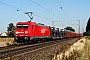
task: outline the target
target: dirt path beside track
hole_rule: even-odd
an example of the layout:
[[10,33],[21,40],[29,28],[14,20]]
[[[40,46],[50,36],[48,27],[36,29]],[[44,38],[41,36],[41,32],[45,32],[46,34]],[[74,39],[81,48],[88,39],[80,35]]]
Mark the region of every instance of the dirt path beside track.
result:
[[12,44],[13,44],[14,38],[0,38],[0,47],[4,47],[9,45]]

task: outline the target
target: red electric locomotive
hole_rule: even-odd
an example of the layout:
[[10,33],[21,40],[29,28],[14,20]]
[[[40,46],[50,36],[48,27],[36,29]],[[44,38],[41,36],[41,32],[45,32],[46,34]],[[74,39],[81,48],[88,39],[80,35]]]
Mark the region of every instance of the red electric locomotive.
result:
[[83,35],[67,30],[63,31],[62,29],[60,32],[59,28],[52,27],[44,25],[45,24],[38,23],[38,24],[34,22],[29,22],[31,21],[27,22],[18,22],[16,25],[16,27],[14,35],[14,41],[18,43],[23,43],[21,42],[25,43],[25,42],[29,43],[30,41],[35,42],[39,40],[40,41],[52,39],[66,38],[77,37],[79,37]]
[[36,22],[18,22],[16,25],[16,27],[14,35],[14,41],[16,41],[18,43],[24,42],[25,44],[25,42],[29,43],[31,41],[36,42],[36,40],[46,39],[50,38],[50,30],[49,26],[45,26],[45,25],[40,23],[38,24],[34,23]]

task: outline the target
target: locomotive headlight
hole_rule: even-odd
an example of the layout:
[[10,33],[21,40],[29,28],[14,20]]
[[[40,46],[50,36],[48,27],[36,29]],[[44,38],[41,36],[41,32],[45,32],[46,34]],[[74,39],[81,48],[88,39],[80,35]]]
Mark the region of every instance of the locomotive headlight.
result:
[[25,33],[28,33],[28,31],[25,31]]
[[17,35],[19,32],[16,32]]
[[18,36],[17,34],[16,36]]

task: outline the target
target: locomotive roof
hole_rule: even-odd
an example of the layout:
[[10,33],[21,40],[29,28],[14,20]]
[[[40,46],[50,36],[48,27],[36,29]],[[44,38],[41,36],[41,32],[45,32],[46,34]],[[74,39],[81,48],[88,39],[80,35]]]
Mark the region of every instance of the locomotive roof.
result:
[[35,22],[17,22],[17,24],[24,24],[33,23]]
[[50,27],[46,25],[41,23],[32,22],[28,21],[29,22],[17,22],[17,24],[28,24],[32,23],[39,26]]

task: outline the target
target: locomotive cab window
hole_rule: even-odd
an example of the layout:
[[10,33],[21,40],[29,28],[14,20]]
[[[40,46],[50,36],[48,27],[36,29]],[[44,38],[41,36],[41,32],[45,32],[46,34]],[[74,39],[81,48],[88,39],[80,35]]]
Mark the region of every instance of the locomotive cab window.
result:
[[17,25],[17,28],[22,28],[22,25]]
[[23,28],[28,28],[28,25],[23,25]]
[[23,28],[28,28],[28,25],[26,24],[18,24],[17,27],[18,29]]

